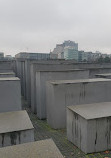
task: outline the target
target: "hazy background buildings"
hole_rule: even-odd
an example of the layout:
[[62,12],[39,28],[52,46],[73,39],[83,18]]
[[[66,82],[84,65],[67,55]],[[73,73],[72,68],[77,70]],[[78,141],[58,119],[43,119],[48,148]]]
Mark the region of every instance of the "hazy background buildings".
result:
[[106,57],[110,58],[111,54],[102,54],[102,53],[98,51],[94,52],[88,51],[90,52],[86,52],[82,50],[79,50],[78,47],[78,43],[77,43],[73,41],[67,40],[69,41],[65,41],[61,44],[57,44],[53,51],[51,52],[50,53],[50,57],[54,59],[58,59],[56,58],[60,59],[71,60],[73,59],[78,62],[94,62],[98,60],[100,58],[106,58]]

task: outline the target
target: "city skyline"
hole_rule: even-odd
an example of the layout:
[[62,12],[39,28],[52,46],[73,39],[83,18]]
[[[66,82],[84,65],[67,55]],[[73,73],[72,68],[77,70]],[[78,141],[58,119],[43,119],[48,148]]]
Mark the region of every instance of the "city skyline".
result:
[[56,0],[57,1],[51,0],[34,0],[30,1],[22,0],[17,1],[11,0],[0,0],[0,16],[1,22],[0,29],[0,52],[4,52],[5,54],[9,54],[14,55],[20,52],[33,52],[48,53],[55,48],[56,44],[61,43],[65,40],[69,40],[77,42],[80,50],[89,51],[96,52],[94,51],[99,51],[103,53],[111,53],[111,21],[110,16],[111,18],[111,12],[110,8],[111,2],[110,0],[69,0],[60,0],[62,1]]

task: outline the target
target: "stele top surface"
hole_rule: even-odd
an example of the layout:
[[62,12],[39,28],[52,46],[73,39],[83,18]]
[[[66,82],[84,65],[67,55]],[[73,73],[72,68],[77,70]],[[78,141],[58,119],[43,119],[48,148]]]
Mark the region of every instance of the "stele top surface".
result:
[[1,148],[0,149],[0,157],[3,158],[63,158],[62,154],[60,152],[53,141],[51,140],[53,139],[46,139],[48,140],[43,140],[29,143],[17,145]]
[[17,81],[21,80],[17,77],[2,77],[4,78],[0,78],[0,81]]
[[54,80],[49,82],[52,84],[70,84],[83,83],[89,83],[93,82],[91,83],[96,82],[111,82],[111,79],[99,78],[94,78],[92,79],[85,79],[71,80]]
[[105,77],[110,76],[111,76],[111,73],[107,73],[103,74],[96,74],[96,76],[107,76]]
[[68,105],[68,109],[69,109],[76,113],[82,117],[86,119],[93,119],[106,117],[110,117],[111,115],[111,102],[104,102],[100,103],[86,104],[79,105],[69,106]]
[[63,69],[59,69],[57,70],[37,70],[37,72],[69,72],[82,71],[86,71],[88,70],[82,69],[65,69],[61,70]]
[[33,126],[27,113],[24,109],[23,111],[18,111],[10,112],[0,113],[0,133],[5,133],[9,132],[18,131],[24,130],[33,129]]
[[12,72],[2,72],[4,73],[0,73],[0,75],[14,75],[16,73]]

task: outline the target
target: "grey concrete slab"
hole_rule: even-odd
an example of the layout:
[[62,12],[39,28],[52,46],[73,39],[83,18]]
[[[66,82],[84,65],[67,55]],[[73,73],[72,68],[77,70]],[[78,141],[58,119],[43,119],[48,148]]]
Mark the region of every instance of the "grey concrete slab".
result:
[[61,128],[65,128],[66,124],[66,107],[72,105],[89,104],[93,103],[106,102],[110,102],[111,100],[111,79],[96,78],[94,79],[75,80],[69,81],[51,81],[47,83],[46,92],[46,98],[47,116],[47,120],[49,125],[53,128],[57,129]]
[[98,152],[108,150],[110,150],[111,146],[111,142],[110,138],[111,136],[110,132],[111,116],[111,102],[109,103],[104,103],[85,105],[79,105],[78,107],[72,106],[67,108],[67,134],[68,140],[75,144],[78,147],[84,152],[87,153]]
[[14,111],[21,110],[21,90],[20,83],[20,79],[16,77],[9,77],[5,78],[0,78],[0,112],[5,112]]
[[20,144],[28,142],[30,142],[34,141],[34,128],[32,124],[26,111],[12,111],[14,112],[10,112],[0,113],[0,147],[8,146],[13,145]]
[[50,139],[45,140],[38,141],[31,143],[27,143],[19,145],[15,145],[10,147],[1,148],[0,151],[0,156],[3,158],[63,158],[62,154],[60,152],[53,141]]
[[47,118],[46,113],[46,83],[47,81],[57,79],[55,80],[65,79],[69,80],[74,79],[84,79],[89,78],[89,72],[88,70],[76,69],[71,69],[67,70],[41,70],[36,72],[36,95],[35,93],[36,101],[36,105],[34,113],[37,113],[37,117],[40,119],[45,119]]

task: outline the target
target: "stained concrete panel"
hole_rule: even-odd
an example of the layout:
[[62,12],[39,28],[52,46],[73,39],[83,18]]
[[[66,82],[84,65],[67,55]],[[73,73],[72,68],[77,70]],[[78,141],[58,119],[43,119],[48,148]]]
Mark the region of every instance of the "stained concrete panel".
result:
[[54,142],[50,139],[46,139],[48,140],[43,140],[30,143],[20,144],[22,145],[16,145],[9,147],[5,147],[0,149],[0,156],[3,158],[63,158],[63,157],[59,150],[56,146]]
[[111,148],[111,142],[110,138],[111,136],[110,132],[111,116],[111,102],[101,102],[103,103],[99,103],[87,105],[85,105],[69,106],[67,109],[67,134],[68,140],[75,144],[78,147],[84,152],[87,153],[98,152],[108,150]]
[[20,83],[20,79],[16,77],[9,77],[5,78],[0,78],[0,112],[5,112],[14,111],[21,110],[21,90]]
[[55,80],[53,79],[58,80],[65,79],[69,80],[74,79],[84,79],[89,78],[89,72],[88,70],[76,69],[70,69],[72,70],[68,69],[70,70],[56,70],[50,71],[52,70],[47,71],[49,70],[45,70],[37,71],[36,74],[36,95],[35,93],[36,97],[36,105],[34,113],[37,113],[37,117],[40,119],[45,119],[47,118],[46,113],[46,82],[50,80]]
[[57,129],[61,128],[65,128],[66,124],[66,106],[75,105],[86,104],[104,102],[110,102],[111,100],[111,79],[103,79],[96,78],[92,79],[76,80],[67,81],[69,80],[53,81],[51,83],[51,81],[47,83],[46,92],[47,118],[48,124],[53,128]]
[[30,142],[34,141],[34,129],[32,124],[26,111],[13,111],[15,112],[10,112],[0,113],[0,147],[8,146],[13,145],[20,144],[28,142]]

